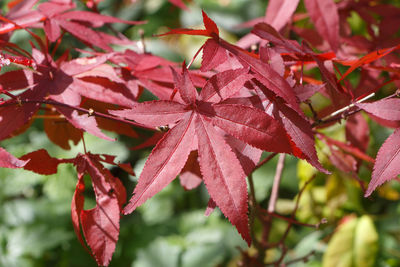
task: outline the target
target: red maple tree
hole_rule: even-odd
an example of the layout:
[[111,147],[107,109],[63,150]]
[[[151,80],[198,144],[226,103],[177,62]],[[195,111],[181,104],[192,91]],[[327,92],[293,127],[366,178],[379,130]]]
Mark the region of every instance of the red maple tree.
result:
[[[366,154],[368,143],[368,126],[359,111],[364,110],[371,118],[386,127],[397,127],[400,119],[400,102],[396,92],[382,99],[365,102],[384,86],[398,84],[400,65],[396,52],[400,47],[396,29],[385,26],[398,20],[390,5],[371,5],[369,1],[362,1],[304,0],[308,14],[294,14],[299,1],[270,0],[265,16],[241,25],[253,29],[236,44],[232,44],[221,38],[217,25],[203,12],[204,29],[173,29],[157,37],[175,34],[199,35],[209,37],[199,49],[203,51],[201,70],[190,70],[184,61],[182,65],[147,53],[129,50],[116,53],[110,44],[124,45],[134,42],[119,34],[113,35],[95,29],[109,23],[125,23],[135,25],[145,23],[141,21],[126,21],[97,13],[97,1],[85,1],[90,10],[77,10],[73,0],[51,0],[37,5],[37,0],[15,0],[10,3],[8,12],[0,17],[0,66],[5,68],[0,77],[0,139],[12,138],[28,129],[36,114],[41,111],[64,123],[44,122],[44,131],[53,143],[65,149],[70,149],[69,140],[77,144],[82,138],[82,131],[113,142],[101,129],[136,138],[135,127],[155,131],[140,147],[155,145],[147,160],[131,198],[127,204],[125,188],[117,177],[104,167],[103,163],[113,164],[133,174],[130,164],[116,163],[113,155],[84,153],[68,159],[53,158],[43,149],[16,158],[0,147],[0,168],[21,168],[45,175],[56,173],[58,164],[72,164],[76,167],[78,179],[71,207],[72,220],[77,237],[101,266],[109,264],[118,239],[120,215],[130,213],[162,189],[178,176],[186,189],[193,189],[203,181],[210,195],[208,212],[217,206],[235,227],[249,245],[253,242],[248,217],[248,193],[246,177],[276,154],[285,153],[305,160],[321,172],[329,173],[319,162],[315,147],[315,138],[321,139],[331,150],[330,162],[341,170],[351,173],[364,190],[364,183],[357,174],[362,161],[374,162],[371,181],[365,192],[366,198],[380,185],[400,175],[400,132],[397,128],[380,149],[375,160]],[[369,26],[370,39],[352,35],[345,19],[350,12],[356,12],[367,21],[380,25],[378,34]],[[60,57],[55,55],[65,35],[73,36],[87,46],[88,57],[73,58],[69,50],[64,50]],[[85,185],[82,178],[86,173],[91,177],[96,199],[96,208],[83,210]],[[31,51],[26,51],[8,40],[16,29],[26,30],[32,36]],[[323,134],[321,129],[343,120],[346,124],[346,142],[339,141]],[[330,105],[316,112],[310,99],[317,92],[329,100]],[[345,79],[356,69],[361,70],[361,80],[355,88]],[[292,23],[307,18],[314,24],[315,28],[302,28]],[[159,99],[142,102],[140,97],[145,89]],[[305,73],[306,69],[319,69],[321,80]],[[286,38],[291,31],[301,39],[302,43]],[[262,151],[272,152],[272,156],[260,162]],[[188,8],[182,1],[171,1],[179,7]],[[44,35],[33,33],[32,28],[43,30]],[[15,65],[18,69],[6,70],[9,64]],[[348,67],[343,75],[338,68]],[[380,15],[379,21],[369,14]],[[303,112],[310,108],[308,117]],[[379,75],[384,72],[387,78]]]

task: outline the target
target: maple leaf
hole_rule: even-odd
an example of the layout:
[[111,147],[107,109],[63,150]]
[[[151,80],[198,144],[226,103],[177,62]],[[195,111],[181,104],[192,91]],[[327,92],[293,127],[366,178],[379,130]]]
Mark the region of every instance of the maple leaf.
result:
[[[305,120],[304,115],[298,104],[298,100],[294,91],[289,83],[282,75],[284,71],[282,62],[275,61],[273,65],[265,63],[272,60],[266,55],[267,51],[260,50],[260,55],[249,52],[227,42],[220,38],[215,30],[212,34],[205,34],[204,31],[212,32],[216,25],[203,11],[203,19],[206,30],[198,30],[182,29],[175,29],[165,34],[180,34],[203,35],[211,37],[206,43],[204,47],[213,47],[206,52],[214,52],[214,54],[202,57],[206,65],[205,69],[209,69],[209,65],[216,65],[221,62],[214,62],[209,58],[213,57],[220,61],[225,57],[221,56],[214,56],[219,53],[216,46],[224,49],[236,57],[243,67],[251,69],[250,75],[256,79],[256,84],[265,96],[270,99],[275,99],[277,95],[280,102],[286,102],[275,107],[280,114],[276,116],[289,134],[289,146],[282,142],[284,152],[293,154],[301,158],[305,158],[318,169],[326,173],[329,173],[320,164],[316,155],[314,144],[314,138],[309,123]],[[314,56],[312,50],[306,47],[304,49],[294,42],[288,41],[267,24],[258,24],[256,32],[263,38],[270,38],[292,52],[302,55]],[[213,122],[220,127],[219,121]],[[234,136],[240,139],[240,137]]]
[[286,152],[290,151],[290,145],[283,128],[271,117],[261,110],[251,107],[238,104],[225,103],[221,101],[239,91],[244,83],[248,78],[246,69],[231,70],[217,74],[210,78],[199,95],[190,79],[188,72],[184,66],[182,75],[177,74],[172,68],[180,98],[175,101],[162,100],[139,103],[129,109],[121,111],[110,111],[110,113],[119,116],[154,127],[165,125],[172,127],[157,144],[148,158],[129,204],[123,209],[126,214],[131,212],[171,182],[182,170],[192,150],[197,149],[200,167],[204,182],[212,198],[221,210],[236,227],[244,239],[250,243],[247,221],[247,189],[245,179],[245,174],[238,159],[232,149],[224,139],[220,129],[240,140],[258,148],[269,151]]

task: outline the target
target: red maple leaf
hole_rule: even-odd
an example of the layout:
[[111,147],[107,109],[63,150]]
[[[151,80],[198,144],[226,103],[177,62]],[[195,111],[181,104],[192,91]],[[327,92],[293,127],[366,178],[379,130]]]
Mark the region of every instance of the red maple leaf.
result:
[[247,188],[245,180],[245,173],[237,157],[223,137],[223,131],[255,147],[269,151],[290,153],[291,149],[290,143],[282,126],[270,116],[259,109],[239,104],[224,103],[223,100],[237,93],[248,78],[246,69],[231,70],[214,75],[203,88],[199,95],[190,79],[188,72],[184,66],[182,75],[178,74],[172,69],[180,97],[175,101],[160,100],[140,103],[127,110],[109,112],[112,114],[124,117],[149,126],[155,127],[167,125],[171,128],[157,144],[148,158],[129,204],[124,209],[124,213],[130,213],[172,181],[182,170],[191,151],[197,149],[200,167],[204,182],[212,198],[246,241],[250,243],[247,214]]

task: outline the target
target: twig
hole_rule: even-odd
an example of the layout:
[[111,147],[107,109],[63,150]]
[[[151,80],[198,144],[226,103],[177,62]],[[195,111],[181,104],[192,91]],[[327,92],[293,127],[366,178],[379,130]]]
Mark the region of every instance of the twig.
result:
[[144,31],[143,29],[139,29],[138,34],[139,32],[140,38],[140,42],[138,46],[140,46],[141,51],[142,50],[141,52],[144,54],[146,53],[146,46],[144,38]]
[[[325,124],[327,124],[333,122],[338,121],[344,118],[344,117],[348,117],[357,113],[363,109],[358,108],[354,108],[356,109],[350,111],[348,110],[352,108],[357,106],[354,105],[365,101],[369,99],[375,95],[375,93],[373,93],[347,106],[336,111],[325,117],[325,118],[315,122],[311,125],[312,128]],[[397,96],[397,92],[394,93],[385,97],[379,100],[382,100],[390,98]]]
[[273,153],[271,154],[266,158],[257,164],[253,170],[251,171],[253,172],[264,165],[265,164],[274,158],[278,153]]
[[[277,164],[276,171],[272,188],[268,206],[268,212],[273,213],[275,210],[276,203],[277,201],[280,182],[284,166],[285,154],[281,153]],[[271,216],[268,216],[265,220],[264,224],[262,237],[262,241],[261,241],[265,248],[268,248],[270,244],[268,244],[269,237],[271,229],[271,224],[272,220]]]
[[277,164],[276,171],[273,183],[273,185],[270,198],[269,201],[268,209],[268,213],[274,213],[277,200],[280,183],[281,178],[284,166],[285,157],[285,153],[281,153]]
[[267,212],[267,214],[272,216],[286,221],[292,224],[300,225],[302,226],[314,228],[318,229],[322,223],[323,224],[327,222],[325,221],[327,220],[323,219],[318,223],[314,224],[303,223],[296,220],[291,217],[286,217],[282,215],[275,213],[271,213]]
[[248,177],[250,190],[250,214],[249,218],[250,230],[250,234],[254,245],[259,253],[258,257],[259,259],[263,259],[265,255],[264,250],[262,246],[256,237],[254,231],[254,223],[255,219],[259,214],[258,205],[256,200],[255,195],[254,183],[252,174],[251,173]]
[[301,261],[305,263],[306,262],[310,259],[309,258],[315,254],[315,251],[314,250],[312,251],[307,254],[303,256],[289,261],[284,264],[284,266],[287,266],[291,264],[296,263]]
[[371,94],[359,100],[354,103],[352,103],[347,106],[340,109],[332,113],[325,118],[333,117],[340,113],[341,113],[355,106],[356,104],[364,102],[364,101],[369,99],[376,95],[374,94],[376,93],[371,93]]

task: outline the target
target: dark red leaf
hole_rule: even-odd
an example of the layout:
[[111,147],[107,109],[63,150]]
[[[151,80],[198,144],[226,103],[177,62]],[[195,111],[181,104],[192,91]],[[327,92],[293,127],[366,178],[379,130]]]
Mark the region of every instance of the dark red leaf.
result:
[[[99,266],[108,266],[115,249],[119,233],[119,223],[121,207],[126,200],[125,190],[120,181],[113,177],[110,172],[101,165],[99,158],[95,155],[88,154],[78,156],[75,162],[78,172],[78,182],[73,201],[72,216],[74,227],[81,242],[82,240],[79,225],[81,226],[86,242],[90,248],[92,254]],[[96,207],[89,210],[83,210],[83,204],[84,200],[82,194],[84,189],[83,178],[82,178],[85,173],[89,174],[91,178],[94,191],[96,198]]]
[[66,160],[54,158],[49,155],[47,151],[43,149],[39,149],[39,150],[29,153],[21,157],[20,156],[20,160],[26,161],[30,161],[24,166],[24,169],[32,171],[39,174],[48,175],[57,173],[57,169],[59,164],[62,163],[70,162],[70,160]]
[[[325,173],[329,173],[320,163],[317,156],[315,148],[315,138],[310,125],[308,121],[306,120],[293,110],[279,103],[277,107],[279,113],[278,117],[295,145],[305,156],[307,161],[316,168],[320,171]],[[295,156],[302,158],[302,155],[297,155],[297,153],[294,153]],[[292,151],[296,152],[295,147]]]
[[219,31],[217,26],[214,21],[209,18],[206,13],[202,10],[203,22],[205,27],[209,34],[209,36],[214,37],[214,35],[219,36]]
[[[14,100],[9,100],[10,105],[4,104],[0,106],[0,140],[8,137],[16,130],[27,124],[39,108],[40,104],[38,103],[24,103],[20,105]],[[35,92],[33,90],[29,90],[19,95],[20,99],[23,100],[41,99],[41,95],[35,95]]]
[[72,141],[74,145],[77,145],[81,139],[82,135],[82,131],[72,126],[65,118],[61,118],[59,113],[55,112],[56,111],[49,108],[45,112],[45,116],[48,116],[44,120],[44,130],[49,139],[55,144],[66,150],[70,150],[71,148],[69,141]]
[[226,49],[233,54],[245,64],[245,67],[250,67],[255,73],[254,77],[266,86],[264,88],[273,92],[277,95],[281,97],[295,110],[300,113],[302,112],[299,107],[297,98],[294,93],[291,87],[284,77],[280,76],[271,66],[260,61],[256,56],[226,42],[221,39],[220,44]]
[[198,35],[211,37],[215,37],[219,36],[219,31],[214,21],[211,20],[203,10],[202,12],[203,18],[203,22],[206,29],[205,30],[201,30],[187,29],[186,28],[180,29],[173,29],[166,33],[158,35],[159,36],[163,36],[173,34],[177,34]]

